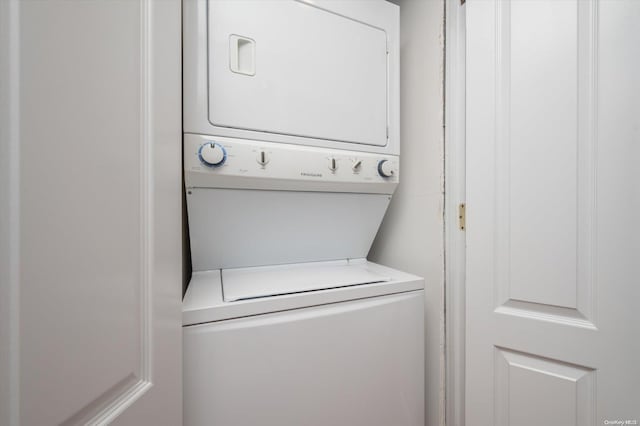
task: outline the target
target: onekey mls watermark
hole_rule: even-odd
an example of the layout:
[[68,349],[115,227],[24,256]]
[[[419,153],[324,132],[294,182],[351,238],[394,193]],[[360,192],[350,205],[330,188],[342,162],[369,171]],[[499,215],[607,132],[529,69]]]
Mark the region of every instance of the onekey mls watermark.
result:
[[617,419],[613,420],[604,420],[603,424],[606,425],[638,425],[639,423],[637,419],[629,419],[625,420],[621,419]]

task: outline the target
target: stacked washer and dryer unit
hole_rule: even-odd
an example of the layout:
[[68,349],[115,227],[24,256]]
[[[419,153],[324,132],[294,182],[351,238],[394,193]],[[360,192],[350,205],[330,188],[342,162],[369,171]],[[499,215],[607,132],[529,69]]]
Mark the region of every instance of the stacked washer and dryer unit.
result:
[[399,179],[399,7],[385,1],[267,0],[184,0],[184,163],[193,275],[184,300],[184,425],[244,426],[267,425],[422,426],[424,421],[424,282],[422,278],[366,261],[367,255]]

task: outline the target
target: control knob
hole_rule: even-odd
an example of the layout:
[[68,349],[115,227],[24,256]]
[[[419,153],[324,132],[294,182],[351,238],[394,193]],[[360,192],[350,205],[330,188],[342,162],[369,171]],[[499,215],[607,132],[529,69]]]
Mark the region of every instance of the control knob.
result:
[[329,157],[328,168],[333,172],[335,172],[336,171],[338,167],[336,158],[332,157],[330,159]]
[[200,159],[202,163],[210,167],[217,167],[222,165],[226,162],[227,154],[225,148],[220,144],[216,142],[207,142],[200,147],[198,154]]
[[378,173],[383,177],[387,178],[395,176],[396,172],[395,168],[392,162],[388,160],[385,159],[378,162]]
[[269,161],[268,155],[267,154],[264,150],[260,150],[256,160],[261,166],[265,166]]

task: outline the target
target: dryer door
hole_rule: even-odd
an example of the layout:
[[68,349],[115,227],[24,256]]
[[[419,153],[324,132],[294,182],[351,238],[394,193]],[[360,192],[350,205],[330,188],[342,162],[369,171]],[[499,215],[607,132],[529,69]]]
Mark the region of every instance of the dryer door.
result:
[[209,121],[216,126],[354,143],[382,146],[387,144],[388,111],[387,36],[384,30],[300,1],[265,0],[229,1],[209,0],[208,25]]

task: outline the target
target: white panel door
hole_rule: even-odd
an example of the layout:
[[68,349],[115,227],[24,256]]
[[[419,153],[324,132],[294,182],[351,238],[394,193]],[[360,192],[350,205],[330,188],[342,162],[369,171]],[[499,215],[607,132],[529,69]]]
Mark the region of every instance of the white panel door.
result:
[[181,425],[181,127],[180,0],[87,2],[11,0],[1,2],[0,25],[2,150],[0,255],[2,276],[0,295],[2,405],[0,409],[0,424],[10,426],[74,425],[78,424]]
[[640,205],[640,1],[543,0],[467,1],[467,190],[466,424],[472,426],[600,425],[619,420],[640,424],[640,322],[636,311],[640,293],[637,274],[640,257],[640,233],[637,222]]

